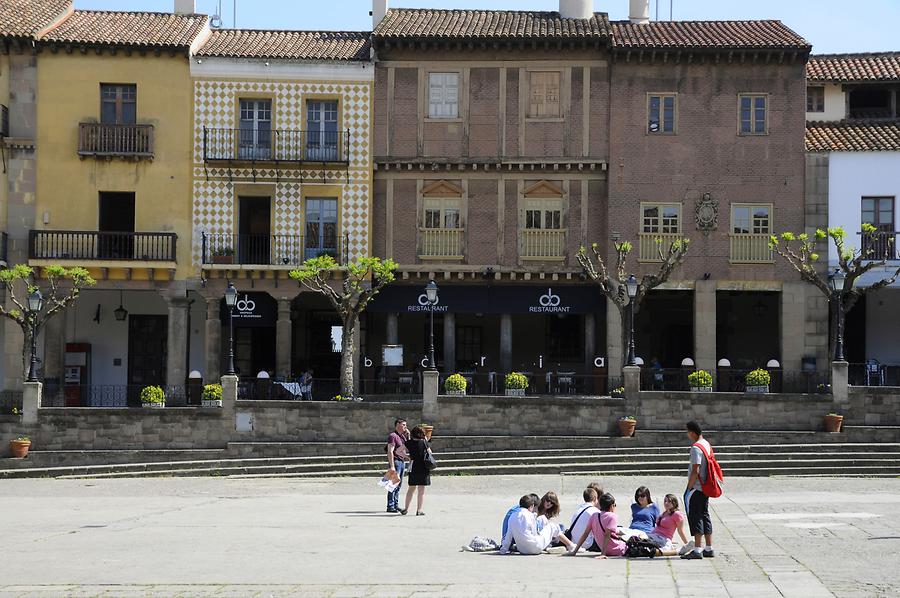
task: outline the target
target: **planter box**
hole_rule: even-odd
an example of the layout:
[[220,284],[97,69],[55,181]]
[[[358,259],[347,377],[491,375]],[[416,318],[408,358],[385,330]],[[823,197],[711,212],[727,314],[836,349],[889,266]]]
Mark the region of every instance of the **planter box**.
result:
[[142,403],[142,407],[144,408],[153,409],[161,409],[165,407],[165,403]]
[[746,393],[753,394],[767,394],[769,391],[769,385],[759,386],[749,386],[749,384],[746,388]]
[[505,395],[512,397],[524,397],[526,393],[526,389],[505,389]]
[[222,255],[213,255],[212,258],[212,263],[220,265],[227,264],[234,264],[234,255],[228,255],[226,256]]
[[211,400],[201,399],[201,406],[204,408],[222,408],[222,400]]
[[711,393],[712,391],[712,387],[710,386],[706,386],[702,387],[690,387],[691,392],[706,393]]
[[451,391],[445,391],[446,396],[466,396],[466,391],[464,390],[453,390]]

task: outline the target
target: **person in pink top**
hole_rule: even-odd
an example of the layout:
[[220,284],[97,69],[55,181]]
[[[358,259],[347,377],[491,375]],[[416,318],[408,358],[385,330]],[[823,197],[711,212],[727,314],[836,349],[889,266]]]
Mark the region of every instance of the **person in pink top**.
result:
[[600,512],[591,517],[589,526],[582,535],[577,544],[568,554],[574,556],[586,540],[589,534],[593,534],[595,541],[601,547],[601,555],[595,558],[604,559],[610,556],[625,556],[627,546],[625,542],[619,538],[617,531],[618,520],[615,512],[616,508],[615,498],[610,493],[603,493],[599,499]]
[[674,556],[679,553],[675,549],[672,541],[677,530],[684,545],[688,545],[688,538],[684,529],[685,516],[679,509],[679,501],[675,495],[667,494],[664,500],[664,511],[659,517],[653,530],[648,535],[648,539],[660,549],[662,556]]

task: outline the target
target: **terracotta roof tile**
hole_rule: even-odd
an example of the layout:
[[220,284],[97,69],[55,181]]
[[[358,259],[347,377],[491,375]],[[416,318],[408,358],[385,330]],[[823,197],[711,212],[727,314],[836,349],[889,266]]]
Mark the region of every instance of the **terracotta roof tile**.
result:
[[807,76],[810,81],[854,82],[863,81],[900,81],[900,52],[884,52],[882,53],[871,53],[814,55],[810,57],[807,67]]
[[215,30],[197,53],[198,56],[283,59],[314,60],[341,60],[364,61],[370,58],[369,32],[297,31],[231,30]]
[[522,11],[463,10],[404,9],[391,9],[372,34],[377,38],[407,38],[516,39],[536,37],[551,38],[591,38],[606,39],[609,35],[609,22],[606,13],[595,13],[591,19],[562,19],[558,12]]
[[72,7],[72,0],[1,0],[0,5],[0,37],[18,37],[33,38],[42,30],[52,24]]
[[641,24],[633,24],[627,21],[616,21],[611,23],[613,32],[613,48],[618,49],[666,48],[680,49],[810,49],[811,47],[806,40],[777,20],[763,20],[759,21],[664,21]]
[[900,120],[884,121],[875,121],[808,122],[806,129],[806,149],[810,152],[852,151],[900,151]]
[[188,15],[165,13],[96,11],[76,10],[73,14],[41,39],[46,41],[91,44],[173,47],[189,48],[207,23],[207,15]]

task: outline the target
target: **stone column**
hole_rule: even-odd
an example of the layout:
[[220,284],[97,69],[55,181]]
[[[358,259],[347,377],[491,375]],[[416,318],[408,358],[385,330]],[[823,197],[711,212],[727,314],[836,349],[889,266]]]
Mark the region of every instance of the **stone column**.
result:
[[61,383],[63,382],[64,372],[66,316],[66,309],[47,321],[43,328],[44,342],[44,380],[56,379]]
[[849,401],[849,388],[848,376],[849,364],[845,361],[832,361],[832,392],[834,402],[838,404],[847,404]]
[[186,362],[188,325],[188,316],[189,302],[185,295],[166,296],[168,307],[167,353],[166,386],[184,386],[186,382]]
[[591,313],[584,314],[584,347],[585,373],[590,374],[594,373],[594,360],[596,356],[596,321],[595,314]]
[[386,344],[391,345],[397,345],[399,336],[398,331],[399,329],[398,314],[394,313],[387,314],[386,323]]
[[623,369],[623,385],[625,389],[625,395],[628,400],[636,400],[640,391],[640,380],[641,370],[639,366],[625,366]]
[[[234,417],[236,404],[238,393],[238,389],[239,377],[226,375],[221,377],[220,382],[223,389],[223,395],[222,412],[223,416],[232,420],[232,427]],[[233,426],[231,431],[233,431]]]
[[697,369],[702,369],[713,374],[716,370],[717,356],[716,338],[717,334],[716,323],[717,310],[716,305],[716,282],[711,280],[698,280],[695,285],[694,300],[694,353],[693,358]]
[[38,422],[38,412],[41,406],[42,396],[42,384],[39,382],[25,382],[23,385],[23,404],[22,423],[26,425],[35,424]]
[[276,325],[276,376],[285,378],[289,378],[292,373],[292,339],[291,300],[287,298],[279,298],[277,302],[278,304],[278,311]]
[[805,311],[807,283],[799,282],[784,282],[781,297],[781,363],[784,371],[800,371],[805,347],[806,317]]
[[606,340],[607,352],[607,369],[609,377],[619,377],[622,371],[623,363],[622,331],[621,324],[620,313],[615,303],[607,299],[607,336]]
[[205,351],[206,349],[204,380],[215,380],[220,377],[222,368],[222,325],[220,317],[220,298],[206,298],[207,315],[205,326]]
[[427,370],[423,371],[423,417],[430,420],[435,418],[438,412],[438,405],[437,401],[439,382],[439,374],[437,370]]
[[455,351],[456,341],[456,331],[455,314],[446,312],[443,317],[443,324],[444,330],[443,343],[444,371],[450,373],[456,371],[456,355]]
[[503,372],[508,373],[512,371],[512,344],[513,340],[512,333],[512,320],[510,314],[502,314],[500,325],[500,368]]

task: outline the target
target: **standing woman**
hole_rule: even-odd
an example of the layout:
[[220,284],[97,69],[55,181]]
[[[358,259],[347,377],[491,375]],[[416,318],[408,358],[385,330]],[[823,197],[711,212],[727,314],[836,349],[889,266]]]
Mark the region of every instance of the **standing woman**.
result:
[[405,501],[405,507],[400,512],[403,516],[407,513],[411,503],[414,487],[417,491],[417,510],[416,515],[426,515],[422,510],[424,502],[425,487],[430,485],[430,465],[425,458],[430,454],[431,450],[425,438],[425,432],[419,425],[411,430],[411,438],[405,442],[412,464],[412,470],[407,479],[408,488]]

